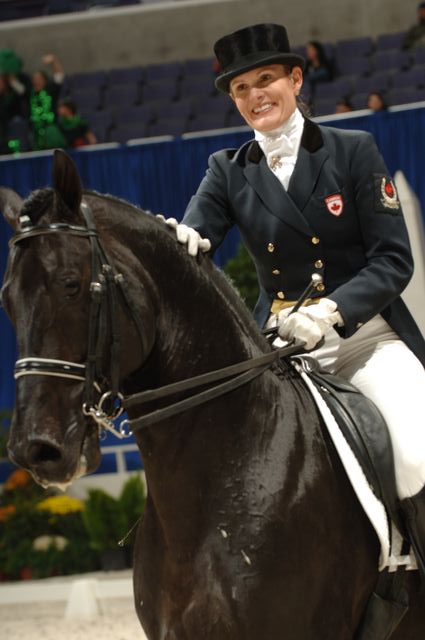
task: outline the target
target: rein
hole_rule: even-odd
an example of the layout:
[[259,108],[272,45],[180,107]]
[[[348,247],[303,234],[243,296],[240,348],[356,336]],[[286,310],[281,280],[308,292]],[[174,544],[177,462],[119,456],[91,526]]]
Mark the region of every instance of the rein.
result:
[[[87,203],[82,202],[81,210],[87,226],[78,226],[60,223],[41,225],[28,225],[28,218],[21,218],[22,229],[14,234],[8,243],[10,247],[31,238],[59,233],[88,238],[91,245],[91,269],[90,300],[87,361],[83,364],[56,359],[41,358],[32,356],[17,360],[14,373],[15,379],[28,375],[55,376],[85,383],[82,413],[93,418],[101,431],[106,429],[121,439],[130,437],[134,431],[142,429],[232,391],[258,377],[280,359],[300,351],[301,345],[292,344],[235,364],[152,390],[147,390],[124,397],[119,390],[119,372],[120,340],[117,315],[118,289],[129,311],[143,346],[143,330],[141,320],[134,315],[129,295],[123,275],[116,272],[101,244],[91,210]],[[124,411],[134,406],[165,399],[174,395],[195,390],[214,383],[220,383],[210,388],[134,419],[124,419],[117,429],[113,422]],[[108,322],[110,331],[109,375],[104,375],[102,366]],[[95,402],[95,392],[100,395],[100,399]]]

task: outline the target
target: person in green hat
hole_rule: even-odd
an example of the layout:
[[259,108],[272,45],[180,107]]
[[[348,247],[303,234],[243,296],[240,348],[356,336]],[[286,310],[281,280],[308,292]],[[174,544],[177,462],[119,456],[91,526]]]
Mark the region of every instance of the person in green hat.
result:
[[88,122],[79,115],[76,104],[71,98],[64,98],[59,101],[58,108],[58,127],[64,138],[63,148],[74,148],[91,144],[96,144],[97,140],[95,135],[91,130]]
[[8,153],[12,150],[9,147],[9,129],[11,120],[18,116],[26,118],[28,114],[26,106],[29,86],[29,78],[22,71],[22,61],[12,49],[0,49],[0,153]]

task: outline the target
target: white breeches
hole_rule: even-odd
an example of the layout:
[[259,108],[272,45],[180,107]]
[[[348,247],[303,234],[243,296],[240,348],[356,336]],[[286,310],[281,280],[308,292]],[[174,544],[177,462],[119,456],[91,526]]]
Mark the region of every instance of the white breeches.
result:
[[425,426],[424,407],[425,385],[425,370],[419,360],[390,327],[379,314],[363,326],[350,338],[342,339],[333,328],[329,331],[321,348],[311,352],[323,368],[352,382],[363,394],[374,402],[386,420],[393,445],[398,496],[402,499],[418,493],[425,484]]

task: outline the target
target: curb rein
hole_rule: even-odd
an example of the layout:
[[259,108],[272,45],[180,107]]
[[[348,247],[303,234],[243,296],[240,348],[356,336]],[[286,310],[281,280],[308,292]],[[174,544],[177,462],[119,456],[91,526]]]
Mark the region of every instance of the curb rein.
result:
[[[158,388],[137,393],[124,397],[119,390],[119,373],[120,339],[117,312],[119,291],[137,329],[142,345],[144,341],[142,323],[132,310],[131,300],[125,280],[121,273],[117,273],[102,246],[91,209],[87,203],[83,201],[80,208],[87,226],[79,226],[60,223],[33,226],[28,216],[21,216],[20,220],[22,228],[10,238],[9,248],[29,238],[58,233],[88,238],[91,246],[91,275],[87,363],[83,364],[56,359],[28,357],[16,361],[14,375],[15,379],[28,375],[54,376],[84,382],[84,401],[82,407],[83,414],[92,417],[99,428],[99,436],[105,429],[121,439],[130,437],[134,432],[225,394],[247,383],[263,373],[279,360],[300,351],[301,345],[291,344],[245,361]],[[129,408],[165,398],[183,392],[191,391],[222,380],[226,381],[189,397],[135,419],[123,419],[116,429],[113,421]],[[108,316],[111,335],[109,357],[109,376],[104,376],[102,364],[108,321]],[[95,402],[95,392],[100,395],[100,399]]]

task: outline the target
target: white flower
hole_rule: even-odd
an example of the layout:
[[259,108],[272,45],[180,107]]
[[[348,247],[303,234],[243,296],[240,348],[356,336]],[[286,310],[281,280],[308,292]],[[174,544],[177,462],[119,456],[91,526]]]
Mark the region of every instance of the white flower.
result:
[[63,550],[69,543],[69,542],[65,537],[61,536],[56,536],[42,535],[33,540],[33,549],[39,551],[47,551],[51,546],[59,550]]

